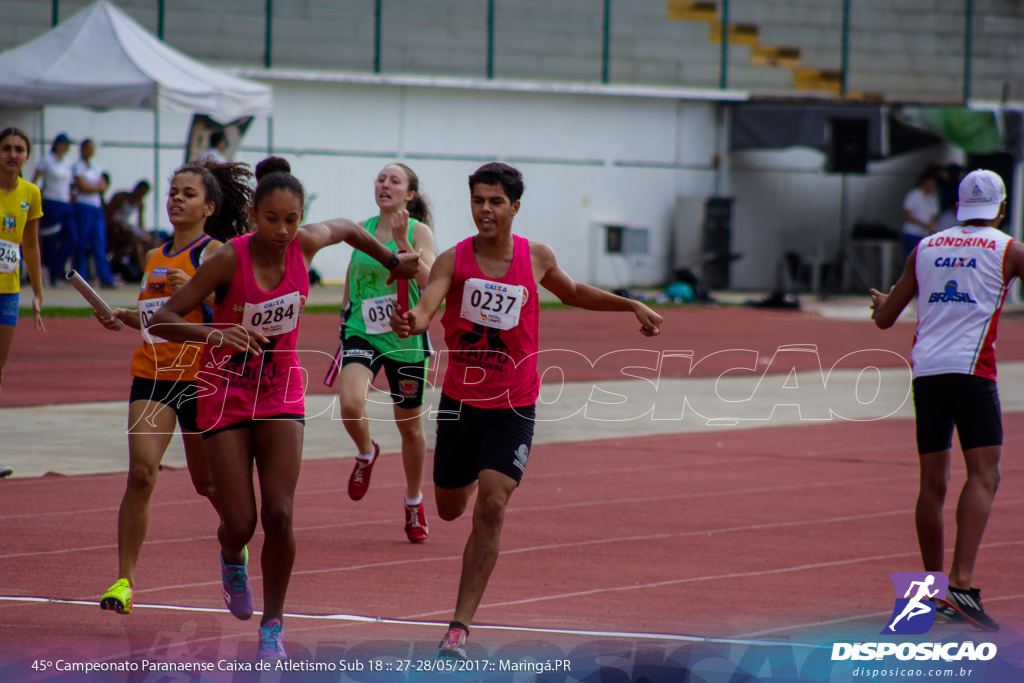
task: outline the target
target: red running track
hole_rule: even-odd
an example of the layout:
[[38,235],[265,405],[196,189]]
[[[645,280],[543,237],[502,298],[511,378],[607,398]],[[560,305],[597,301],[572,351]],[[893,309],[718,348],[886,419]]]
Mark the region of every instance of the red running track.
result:
[[[696,376],[717,375],[748,359],[739,355],[715,353],[732,349],[751,349],[760,355],[759,371],[764,371],[776,350],[783,345],[814,345],[826,369],[847,354],[866,349],[886,349],[894,354],[871,356],[877,365],[896,365],[909,356],[914,326],[902,323],[883,333],[871,323],[824,319],[814,314],[729,307],[714,309],[690,308],[659,308],[666,321],[662,335],[648,340],[639,335],[632,315],[588,312],[576,309],[548,309],[541,312],[541,349],[572,351],[553,355],[569,381],[617,378],[618,368],[608,359],[598,362],[603,355],[624,349],[693,351]],[[127,329],[115,333],[106,330],[92,319],[47,319],[47,332],[41,334],[23,325],[16,336],[12,355],[4,374],[0,407],[128,399],[130,380],[130,357],[141,341],[136,331]],[[323,353],[308,364],[312,392],[327,392],[321,380],[337,347],[337,315],[315,314],[303,316],[299,347]],[[1024,359],[1024,325],[1014,324],[1012,316],[1003,316],[997,352],[1000,361]],[[666,368],[665,376],[686,376],[689,365],[678,362]],[[436,348],[444,348],[438,320],[430,332]]]
[[[473,629],[470,656],[510,649],[567,648],[596,637],[579,631],[660,633],[697,636],[800,637],[816,629],[860,628],[877,634],[892,607],[891,572],[919,569],[912,515],[918,480],[911,421],[889,420],[538,446],[508,512],[502,554],[476,619],[478,624],[575,631],[574,635]],[[0,599],[0,681],[8,663],[27,656],[64,656],[91,659],[149,656],[165,660],[255,656],[255,622],[237,622],[221,608],[214,511],[193,493],[186,471],[164,471],[154,495],[150,532],[140,561],[136,612],[126,618],[101,612],[94,602],[116,577],[116,517],[124,474],[0,481],[0,596],[84,601],[85,605]],[[431,493],[426,493],[432,536],[422,547],[406,543],[401,527],[402,474],[398,454],[386,454],[375,470],[373,489],[357,504],[344,493],[350,461],[306,461],[296,497],[298,556],[287,605],[288,617],[285,640],[293,657],[325,656],[374,648],[430,658],[453,606],[469,519],[444,524],[433,514]],[[782,344],[815,344],[826,366],[853,350],[880,348],[908,354],[912,325],[881,333],[870,324],[824,320],[813,315],[728,309],[667,309],[665,334],[649,342],[638,336],[629,317],[560,310],[543,311],[543,347],[573,349],[592,359],[618,349],[694,350],[696,358],[730,348],[749,348],[769,356]],[[128,359],[138,340],[133,333],[110,334],[89,320],[51,320],[45,336],[22,328],[5,378],[4,405],[126,398]],[[983,588],[987,610],[1005,626],[998,638],[1019,640],[1024,627],[1024,524],[1024,472],[1018,456],[1024,439],[1024,415],[1007,415],[1003,478],[978,563],[976,583]],[[334,351],[334,315],[310,315],[304,320],[304,341],[328,354]],[[1024,327],[1004,322],[999,347],[1000,360],[1024,359]],[[569,380],[607,377],[606,368],[581,361],[565,370]],[[955,461],[945,522],[953,524],[952,501],[963,480],[962,464]],[[395,623],[309,618],[339,614],[399,620]],[[259,564],[251,565],[259,604]],[[260,557],[260,533],[251,545],[253,558]],[[946,624],[941,637],[963,630]],[[710,363],[706,375],[728,369]]]
[[[894,420],[870,423],[848,423],[538,446],[507,514],[502,553],[475,622],[519,627],[713,636],[789,637],[814,628],[859,626],[878,632],[892,607],[891,572],[919,569],[912,515],[918,479],[911,421]],[[127,618],[100,611],[94,601],[116,577],[115,517],[125,475],[57,476],[0,482],[0,582],[2,595],[83,600],[85,605],[0,601],[0,661],[63,650],[92,658],[178,650],[202,658],[220,654],[253,658],[256,622],[240,623],[225,612],[194,612],[199,608],[221,608],[214,511],[192,492],[186,471],[162,472],[153,500],[150,531],[139,565],[137,604],[181,606],[185,612],[139,608]],[[406,543],[401,524],[402,473],[398,454],[384,455],[367,498],[355,504],[344,493],[350,461],[306,461],[296,497],[297,559],[286,611],[306,615],[346,614],[440,624],[450,619],[469,519],[440,522],[427,492],[431,537],[423,546]],[[1024,470],[1018,457],[1008,457],[976,572],[989,612],[1003,624],[1006,639],[1024,630],[1024,590],[1019,573],[1024,560]],[[442,627],[315,620],[289,617],[285,637],[290,650],[315,653],[336,644],[388,638],[429,656]],[[475,629],[471,643],[478,653],[523,640],[555,642],[569,637]],[[1006,416],[1007,454],[1019,453],[1024,441],[1024,415]],[[260,604],[260,532],[250,546],[257,608]],[[955,464],[950,499],[963,481],[962,464]]]

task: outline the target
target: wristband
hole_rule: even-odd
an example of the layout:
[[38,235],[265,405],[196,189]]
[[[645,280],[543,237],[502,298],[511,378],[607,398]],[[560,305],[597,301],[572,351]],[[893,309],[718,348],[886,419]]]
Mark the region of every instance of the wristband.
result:
[[385,269],[391,270],[398,266],[400,262],[400,258],[396,252],[392,251],[390,260],[385,264]]

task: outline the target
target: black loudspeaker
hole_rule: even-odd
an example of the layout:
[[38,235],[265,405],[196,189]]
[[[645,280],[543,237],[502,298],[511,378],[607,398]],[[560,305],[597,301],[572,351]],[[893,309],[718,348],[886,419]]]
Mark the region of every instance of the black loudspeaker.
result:
[[833,173],[856,174],[863,174],[867,173],[868,149],[868,119],[856,119],[836,118],[830,120],[831,128],[831,135],[828,160],[828,172]]

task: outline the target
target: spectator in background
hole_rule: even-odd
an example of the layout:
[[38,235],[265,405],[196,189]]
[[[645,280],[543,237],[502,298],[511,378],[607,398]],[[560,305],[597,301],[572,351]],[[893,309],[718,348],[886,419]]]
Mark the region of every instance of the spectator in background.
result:
[[146,232],[143,225],[144,215],[144,199],[152,187],[146,180],[140,180],[132,191],[119,191],[108,200],[104,208],[107,234],[107,247],[110,254],[110,262],[114,271],[119,271],[126,280],[136,281],[141,278],[146,253],[152,246],[150,237]]
[[937,220],[937,232],[944,230],[959,224],[955,212],[958,199],[958,187],[963,174],[962,168],[956,163],[951,163],[943,167],[939,167],[936,172],[937,182],[937,190],[940,214]]
[[225,133],[221,130],[217,130],[210,134],[210,148],[203,154],[203,158],[207,158],[220,163],[226,163],[229,161],[224,153],[229,145]]
[[78,231],[78,244],[75,262],[77,271],[84,277],[89,276],[88,257],[91,249],[96,273],[100,281],[100,286],[106,288],[117,288],[116,284],[107,259],[106,232],[102,202],[102,193],[106,191],[108,186],[103,170],[100,166],[92,162],[95,151],[95,144],[90,138],[82,141],[80,149],[81,158],[73,167],[74,186],[76,191],[73,207],[75,224]]
[[923,238],[935,232],[937,228],[937,220],[940,212],[938,195],[936,191],[937,179],[933,173],[927,171],[918,178],[914,188],[906,196],[903,203],[903,210],[904,222],[902,229],[902,239],[903,255],[904,261]]
[[47,268],[51,286],[58,286],[62,281],[68,259],[75,253],[77,238],[71,201],[71,190],[73,179],[73,160],[67,157],[72,142],[64,132],[54,138],[50,151],[40,162],[33,175],[33,183],[37,183],[42,177],[42,205],[43,215],[40,221],[39,235],[43,256],[43,263]]

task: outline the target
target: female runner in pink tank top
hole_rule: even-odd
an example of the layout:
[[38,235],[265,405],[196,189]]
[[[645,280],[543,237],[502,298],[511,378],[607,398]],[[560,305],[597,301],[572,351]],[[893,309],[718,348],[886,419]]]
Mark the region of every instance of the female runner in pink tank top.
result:
[[[252,485],[252,465],[257,464],[262,502],[264,607],[258,647],[259,658],[285,659],[282,629],[284,603],[295,554],[295,540],[292,528],[292,503],[300,469],[304,419],[304,389],[296,348],[298,321],[309,289],[308,268],[315,254],[324,247],[344,241],[387,265],[393,277],[413,278],[418,270],[417,254],[396,255],[355,223],[342,218],[301,227],[305,191],[285,160],[271,156],[256,166],[257,185],[251,211],[255,232],[233,239],[200,267],[194,276],[154,315],[150,329],[175,342],[197,341],[206,343],[200,374],[199,427],[203,430],[212,475],[224,517],[218,531],[225,603],[236,618],[250,619],[255,607],[247,575],[245,547],[254,534],[257,518],[256,500]],[[213,327],[185,323],[183,316],[213,292],[217,304]]]

